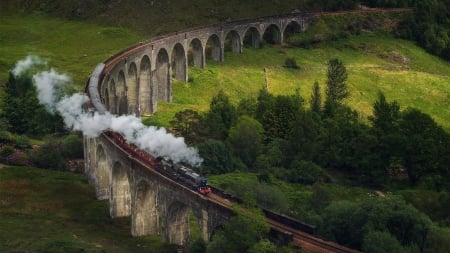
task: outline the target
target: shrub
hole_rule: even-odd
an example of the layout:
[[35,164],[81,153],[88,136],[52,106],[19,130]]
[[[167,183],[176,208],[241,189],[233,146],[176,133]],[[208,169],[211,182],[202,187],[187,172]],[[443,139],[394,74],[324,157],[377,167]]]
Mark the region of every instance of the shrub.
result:
[[37,166],[43,168],[53,169],[60,170],[64,170],[67,166],[67,165],[63,157],[61,146],[63,146],[58,141],[51,140],[31,152],[31,158],[33,163]]
[[296,61],[295,58],[291,57],[287,57],[289,58],[286,58],[284,63],[284,67],[289,68],[295,69],[299,69],[299,66],[298,66]]
[[16,146],[23,149],[24,148],[30,148],[31,146],[31,141],[27,136],[23,135],[19,135],[14,139]]
[[0,156],[3,158],[5,158],[9,156],[15,152],[13,151],[15,151],[13,147],[8,145],[6,145],[1,149],[0,154]]
[[312,184],[316,182],[324,181],[328,181],[328,177],[322,168],[313,162],[300,160],[296,160],[291,164],[290,168],[287,173],[288,174],[287,178],[289,182],[297,183]]
[[82,137],[78,135],[72,134],[64,138],[63,143],[63,149],[62,151],[65,158],[73,159],[82,158],[83,158],[84,154],[83,147],[83,142]]

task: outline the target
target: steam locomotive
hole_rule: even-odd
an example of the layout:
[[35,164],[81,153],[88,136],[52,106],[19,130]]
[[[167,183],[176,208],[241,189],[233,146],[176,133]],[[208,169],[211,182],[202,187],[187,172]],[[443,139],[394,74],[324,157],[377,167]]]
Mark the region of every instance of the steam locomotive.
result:
[[165,175],[183,184],[192,188],[200,193],[205,195],[211,192],[211,188],[207,183],[207,179],[195,172],[191,169],[184,166],[178,163],[174,163],[166,157],[158,157],[157,159],[159,162],[157,167],[160,172]]
[[162,174],[169,178],[182,184],[200,193],[205,195],[211,192],[211,187],[207,183],[207,179],[190,169],[179,163],[175,163],[166,157],[155,157],[144,151],[139,148],[133,144],[127,142],[123,137],[123,136],[112,131],[105,131],[104,134],[110,138],[128,153],[132,155],[139,160],[150,165]]

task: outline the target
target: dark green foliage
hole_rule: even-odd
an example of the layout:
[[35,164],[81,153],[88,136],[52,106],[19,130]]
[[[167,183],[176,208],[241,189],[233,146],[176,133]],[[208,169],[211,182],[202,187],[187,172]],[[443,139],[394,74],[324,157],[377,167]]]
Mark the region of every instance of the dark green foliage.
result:
[[258,104],[256,98],[252,97],[248,98],[245,98],[241,99],[238,105],[237,110],[237,115],[240,116],[245,115],[253,117],[257,116],[256,115],[256,111]]
[[225,145],[222,141],[214,140],[215,139],[210,139],[200,144],[197,146],[200,155],[204,160],[201,167],[202,173],[211,174],[220,174],[230,172],[234,169],[233,168],[232,159],[230,151]]
[[39,147],[35,149],[31,152],[31,156],[32,162],[41,168],[53,169],[58,170],[62,170],[66,169],[67,165],[64,159],[62,145],[60,142],[53,140],[49,140]]
[[[426,217],[411,206],[407,204],[400,198],[396,196],[388,196],[384,198],[369,198],[360,203],[334,202],[328,207],[325,210],[324,222],[326,233],[330,238],[334,238],[339,243],[356,248],[362,248],[364,238],[367,238],[368,234],[374,231],[386,231],[400,243],[402,247],[416,247],[423,250],[428,232],[431,226],[431,221]],[[381,236],[376,240],[387,240],[387,243],[394,244],[392,238],[386,238],[386,236]],[[371,244],[370,247],[376,247],[376,245]],[[379,244],[382,251],[383,244]],[[379,252],[372,248],[373,252]]]
[[13,147],[8,145],[6,145],[2,147],[0,152],[0,156],[3,158],[5,158],[14,153],[14,151],[15,151]]
[[322,97],[320,91],[320,87],[318,81],[315,81],[312,92],[310,102],[310,107],[311,111],[316,113],[320,114],[322,106]]
[[210,104],[210,108],[206,116],[206,123],[208,127],[210,136],[217,139],[224,140],[228,135],[228,131],[236,119],[236,110],[235,106],[231,104],[228,96],[221,90],[217,95],[213,97]]
[[388,232],[384,231],[374,231],[368,233],[364,238],[363,244],[362,248],[364,252],[371,253],[382,253],[401,252],[405,252],[402,247],[398,240],[392,235]]
[[288,58],[286,58],[284,63],[284,67],[289,68],[295,69],[299,69],[300,68],[297,63],[295,59],[296,58],[290,57]]
[[63,143],[63,154],[65,158],[72,159],[79,159],[84,157],[83,144],[83,140],[81,135],[72,134],[65,137],[64,136]]
[[212,241],[208,244],[206,253],[227,253],[246,252],[267,235],[269,231],[269,227],[265,220],[264,215],[255,211],[251,216],[246,213],[240,213],[232,218],[224,225],[223,229],[216,231]]
[[[409,6],[414,7],[414,16],[401,23],[397,33],[400,36],[404,38],[416,41],[429,52],[440,56],[450,61],[450,2],[447,0],[413,0],[415,1],[410,1]],[[384,6],[383,1],[374,1],[373,5]],[[405,6],[404,1],[397,1],[397,6]],[[394,5],[395,1],[388,1]]]
[[325,111],[328,115],[332,115],[338,106],[342,104],[343,100],[349,96],[349,93],[346,85],[347,75],[346,68],[340,59],[335,58],[330,60],[328,64],[326,89]]
[[280,96],[274,97],[263,90],[261,90],[258,99],[258,106],[256,112],[256,117],[264,126],[266,136],[268,139],[279,138],[286,139],[293,126],[292,123],[296,116],[302,109],[303,101],[298,92],[294,95],[288,96]]
[[230,145],[232,151],[235,156],[240,158],[248,167],[252,167],[257,157],[260,153],[262,149],[263,145],[264,135],[264,130],[261,124],[256,120],[248,116],[241,116],[234,127],[230,129],[229,135],[227,141]]
[[26,76],[16,77],[10,72],[9,80],[6,86],[6,93],[3,105],[2,117],[7,121],[10,126],[8,130],[15,133],[41,137],[47,134],[62,132],[64,131],[64,124],[60,116],[47,112],[44,106],[40,104],[37,98],[37,94],[30,77]]
[[14,138],[14,142],[16,146],[22,149],[29,148],[31,147],[31,141],[27,136],[23,135],[20,135]]
[[316,164],[310,161],[296,160],[291,164],[288,172],[288,176],[286,177],[288,182],[306,184],[313,184],[317,182],[321,182],[327,181],[328,177],[322,168]]
[[189,252],[192,253],[205,253],[206,251],[206,243],[202,240],[204,239],[199,238],[190,243],[189,248]]
[[409,180],[414,185],[424,175],[435,172],[444,171],[448,168],[448,164],[441,164],[442,160],[441,156],[448,157],[449,153],[448,149],[450,137],[442,128],[438,126],[430,116],[421,112],[417,109],[409,108],[402,113],[402,117],[400,123],[401,134],[404,136],[403,143],[403,161],[408,173]]
[[202,116],[198,112],[191,109],[187,109],[176,113],[174,119],[170,123],[173,127],[172,131],[178,136],[184,137],[187,143],[191,143],[198,142],[206,132],[204,128]]
[[389,103],[382,92],[378,92],[378,100],[374,103],[373,108],[373,116],[370,116],[369,119],[372,122],[374,130],[380,135],[387,134],[391,132],[398,132],[398,123],[400,116],[400,107],[396,101]]

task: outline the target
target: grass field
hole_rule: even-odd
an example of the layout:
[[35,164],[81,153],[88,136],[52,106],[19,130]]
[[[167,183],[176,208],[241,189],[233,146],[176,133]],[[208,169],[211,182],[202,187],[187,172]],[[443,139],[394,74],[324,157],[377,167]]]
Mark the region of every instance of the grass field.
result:
[[[308,49],[265,45],[263,50],[246,48],[243,54],[226,53],[224,63],[208,61],[206,69],[190,68],[189,75],[193,81],[185,84],[174,81],[173,103],[159,103],[157,113],[144,121],[151,124],[167,125],[177,111],[191,108],[201,111],[207,111],[211,97],[220,90],[224,90],[236,104],[243,97],[256,95],[259,89],[265,86],[263,69],[268,68],[269,90],[275,94],[289,94],[300,88],[300,94],[308,101],[313,83],[317,80],[324,90],[326,77],[326,68],[328,60],[335,57],[342,59],[348,70],[349,77],[348,84],[351,94],[347,101],[350,106],[356,109],[364,116],[369,116],[378,91],[384,92],[388,100],[397,100],[403,108],[416,107],[429,114],[446,129],[450,130],[450,88],[450,63],[428,54],[411,42],[393,38],[387,35],[378,33],[364,33],[359,36],[354,36],[336,41],[330,41]],[[12,15],[0,17],[0,83],[6,82],[8,71],[14,63],[29,54],[35,54],[50,60],[49,65],[71,76],[78,90],[83,89],[85,81],[95,66],[109,56],[143,38],[123,28],[106,27],[85,23],[45,18],[37,15],[31,16]],[[282,68],[287,57],[293,57],[302,69],[296,70]]]
[[[205,70],[193,68],[189,70],[189,75],[193,82],[185,84],[174,82],[174,103],[161,103],[158,108],[159,112],[149,121],[158,124],[167,125],[175,112],[187,108],[192,108],[203,112],[208,109],[210,98],[220,90],[224,90],[236,104],[242,97],[255,96],[260,88],[265,86],[264,68],[268,68],[269,90],[275,94],[293,94],[296,89],[300,89],[300,93],[305,100],[309,100],[313,84],[317,80],[324,91],[326,78],[326,69],[328,60],[335,57],[342,59],[348,70],[348,86],[350,90],[350,96],[346,102],[366,117],[372,113],[372,106],[377,96],[378,91],[383,91],[389,101],[397,100],[403,109],[407,107],[415,107],[429,114],[441,125],[450,131],[450,110],[442,110],[450,107],[450,63],[428,54],[411,42],[397,39],[381,34],[366,34],[342,40],[323,43],[320,47],[307,49],[278,47],[267,47],[263,50],[246,48],[242,55],[226,53],[225,62],[221,63],[209,61]],[[297,70],[283,68],[284,60],[289,57],[295,58],[301,69]]]
[[162,243],[160,237],[131,237],[131,224],[129,218],[111,219],[109,215],[109,207],[107,201],[96,201],[94,187],[89,185],[84,175],[23,167],[0,168],[0,252],[156,252],[176,252],[172,246]]
[[31,16],[15,15],[0,15],[0,83],[4,84],[8,77],[8,70],[10,70],[14,63],[30,54],[37,55],[45,59],[49,60],[49,67],[54,67],[57,71],[67,73],[73,80],[78,89],[82,89],[87,79],[96,65],[121,49],[135,43],[142,38],[124,28],[104,27],[86,23],[46,18],[36,15]]

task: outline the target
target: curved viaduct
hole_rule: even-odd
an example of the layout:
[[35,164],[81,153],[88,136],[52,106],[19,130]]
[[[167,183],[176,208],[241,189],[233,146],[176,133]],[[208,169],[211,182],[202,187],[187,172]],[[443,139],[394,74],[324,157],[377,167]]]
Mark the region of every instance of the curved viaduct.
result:
[[[287,33],[305,31],[313,20],[314,14],[308,13],[291,13],[284,15],[267,17],[230,22],[177,32],[134,45],[116,54],[97,66],[89,79],[86,90],[90,98],[90,107],[102,113],[106,111],[119,115],[126,114],[135,114],[139,116],[157,111],[157,101],[172,101],[172,78],[184,82],[188,81],[188,66],[205,68],[207,59],[223,62],[225,50],[241,54],[245,46],[260,47],[263,41],[270,43],[282,43]],[[91,183],[95,184],[97,198],[109,200],[111,217],[131,216],[132,234],[136,236],[152,234],[158,234],[171,243],[184,245],[189,237],[189,217],[192,213],[197,219],[201,235],[205,242],[209,240],[215,228],[223,224],[232,214],[230,207],[199,194],[159,174],[152,164],[143,162],[128,152],[120,142],[104,133],[98,137],[92,138],[84,137],[85,171]]]
[[142,115],[156,112],[158,101],[172,101],[172,78],[185,83],[188,79],[188,70],[189,66],[205,68],[206,60],[223,61],[225,51],[230,51],[236,53],[242,53],[245,46],[259,48],[263,42],[274,44],[281,44],[288,33],[305,31],[315,15],[308,13],[291,13],[284,15],[267,17],[223,23],[219,25],[191,29],[170,34],[137,44],[111,57],[105,61],[105,68],[102,72],[102,78],[98,84],[98,95],[107,110],[115,114],[131,114]]

